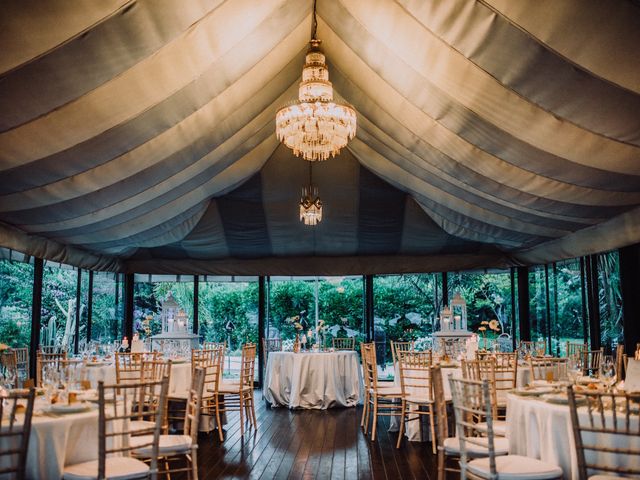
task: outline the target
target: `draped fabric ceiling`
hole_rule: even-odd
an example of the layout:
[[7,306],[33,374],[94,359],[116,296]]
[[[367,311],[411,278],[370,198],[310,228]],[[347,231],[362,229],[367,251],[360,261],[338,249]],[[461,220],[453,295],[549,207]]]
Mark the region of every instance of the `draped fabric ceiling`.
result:
[[325,206],[325,217],[318,227],[305,227],[297,219],[297,202],[310,165],[276,142],[274,112],[295,97],[311,28],[312,0],[75,0],[16,0],[3,3],[0,23],[0,246],[86,268],[154,273],[325,274],[430,271],[540,263],[617,248],[640,240],[640,6],[629,1],[565,0],[514,1],[510,0],[318,0],[318,30],[337,96],[354,106],[358,115],[358,134],[338,158],[313,164],[313,174]]

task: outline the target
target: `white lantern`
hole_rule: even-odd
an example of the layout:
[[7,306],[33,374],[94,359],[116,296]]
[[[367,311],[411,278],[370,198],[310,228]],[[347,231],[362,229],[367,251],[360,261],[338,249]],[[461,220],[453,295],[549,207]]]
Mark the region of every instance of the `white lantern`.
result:
[[459,292],[454,295],[454,298],[450,301],[451,311],[452,316],[453,314],[454,324],[454,329],[467,331],[467,308],[465,300],[461,296]]

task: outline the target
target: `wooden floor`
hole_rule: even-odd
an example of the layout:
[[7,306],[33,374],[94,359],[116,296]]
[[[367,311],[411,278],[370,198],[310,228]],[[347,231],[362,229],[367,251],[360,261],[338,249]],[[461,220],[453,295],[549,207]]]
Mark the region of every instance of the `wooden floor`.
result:
[[241,437],[236,419],[230,415],[225,441],[220,444],[216,431],[208,435],[201,434],[199,441],[199,459],[200,479],[237,478],[270,479],[356,479],[436,479],[435,457],[431,452],[431,443],[404,442],[399,450],[395,448],[397,434],[387,432],[389,419],[380,419],[377,442],[371,442],[360,427],[361,408],[293,411],[284,408],[272,409],[266,406],[260,391],[256,391],[258,429]]

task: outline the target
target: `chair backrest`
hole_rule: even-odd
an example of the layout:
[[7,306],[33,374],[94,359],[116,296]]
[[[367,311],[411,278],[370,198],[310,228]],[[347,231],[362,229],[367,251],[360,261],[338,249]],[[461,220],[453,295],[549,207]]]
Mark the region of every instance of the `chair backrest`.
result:
[[365,354],[365,348],[369,348],[370,343],[360,342],[360,352],[362,367],[362,372],[365,389],[367,392],[370,387],[369,382],[369,378],[367,374],[367,369],[366,364],[367,358]]
[[265,360],[267,359],[270,352],[278,351],[282,351],[282,338],[262,338],[263,346],[263,352]]
[[476,381],[487,381],[490,390],[491,406],[495,419],[497,416],[498,399],[496,385],[496,359],[492,357],[485,360],[462,361],[461,366],[463,378]]
[[456,359],[461,354],[465,347],[465,342],[457,338],[441,338],[439,341],[439,350],[442,355],[447,357],[451,359]]
[[[0,406],[0,476],[5,479],[5,475],[12,474],[19,479],[24,479],[31,426],[35,393],[35,389],[31,388],[26,392],[10,392],[1,399]],[[18,413],[24,413],[24,417],[17,418]]]
[[636,349],[634,355],[634,359],[639,360],[640,360],[640,342],[636,344]]
[[226,341],[222,341],[224,342],[203,342],[202,346],[202,350],[206,350],[219,349],[221,348],[226,349]]
[[566,357],[573,357],[581,355],[584,351],[588,350],[587,342],[585,343],[566,341]]
[[597,350],[586,350],[582,352],[583,372],[584,375],[596,375],[598,374],[603,353],[603,349],[599,349]]
[[337,337],[332,339],[332,345],[335,350],[355,350],[355,338],[351,337]]
[[256,351],[256,345],[252,343],[248,343],[242,346],[242,352],[240,374],[240,387],[241,389],[246,386],[253,386],[254,382]]
[[183,434],[192,438],[192,444],[197,444],[202,400],[204,388],[205,373],[204,368],[196,367],[193,371],[189,393],[185,411]]
[[528,361],[532,381],[538,380],[557,381],[567,378],[567,358],[540,358],[530,357]]
[[502,405],[506,403],[506,397],[508,392],[517,387],[518,352],[499,352],[492,355],[495,362],[495,381],[496,397],[499,405]]
[[377,367],[375,351],[375,343],[363,343],[361,352],[363,361],[363,367],[365,370],[366,383],[369,389],[377,390]]
[[196,368],[202,368],[204,371],[204,392],[214,391],[217,395],[222,374],[223,347],[219,348],[198,350],[196,349],[192,350],[192,359],[191,361],[192,371],[193,376]]
[[61,349],[57,346],[53,345],[39,345],[38,351],[42,353],[49,354],[60,353],[64,353],[59,351]]
[[431,366],[431,380],[434,404],[437,426],[436,438],[438,449],[444,448],[444,440],[449,436],[447,407],[447,402],[445,396],[444,385],[441,368],[438,366]]
[[417,351],[397,351],[400,376],[401,391],[403,395],[409,395],[417,397],[421,399],[427,399],[431,400],[433,396],[431,381],[431,375],[432,355],[431,351],[415,352]]
[[[124,384],[106,385],[101,380],[98,384],[98,403],[99,407],[98,436],[98,478],[106,478],[105,474],[106,458],[110,456],[131,456],[133,451],[139,449],[151,449],[150,464],[152,479],[157,473],[158,444],[164,418],[169,379],[165,378],[159,381],[149,382],[135,382]],[[134,434],[145,439],[134,443],[129,442],[130,436]],[[139,420],[149,421],[149,426],[140,426]]]
[[29,349],[25,347],[23,348],[16,348],[12,350],[16,353],[16,359],[18,371],[21,378],[25,379],[29,378]]
[[414,342],[410,341],[404,342],[405,341],[398,342],[391,340],[390,343],[393,365],[396,366],[398,359],[398,352],[405,351],[410,351],[414,350]]
[[125,352],[116,352],[115,358],[116,376],[116,383],[121,384],[140,382],[142,377],[142,357],[140,354],[136,354]]
[[[580,398],[571,387],[567,387],[567,392],[578,462],[579,478],[588,478],[591,474],[604,472],[640,476],[640,441],[640,416],[637,409],[640,398],[640,394],[611,393],[583,391],[579,392]],[[586,404],[586,408],[581,407]]]
[[17,357],[16,352],[10,349],[0,352],[0,364],[4,370],[6,375],[13,379],[12,386],[14,388],[18,388],[18,378]]
[[60,353],[50,353],[38,352],[36,360],[36,384],[38,387],[42,386],[43,377],[43,373],[44,369],[49,367],[57,370],[61,361],[66,359],[66,352]]
[[[144,360],[144,356],[140,365],[140,380],[143,382],[155,382],[160,381],[166,378],[171,386],[171,376],[172,360]],[[169,413],[168,409],[169,395],[167,395],[164,400],[165,404],[164,409],[163,428],[163,432],[167,432],[169,427]]]
[[[491,396],[489,383],[486,379],[481,381],[449,377],[456,424],[457,435],[460,440],[460,478],[467,478],[467,464],[469,460],[468,451],[474,449],[487,449],[489,462],[490,478],[497,478],[493,424],[493,411],[491,403]],[[477,419],[483,419],[486,423],[482,425],[477,424]]]

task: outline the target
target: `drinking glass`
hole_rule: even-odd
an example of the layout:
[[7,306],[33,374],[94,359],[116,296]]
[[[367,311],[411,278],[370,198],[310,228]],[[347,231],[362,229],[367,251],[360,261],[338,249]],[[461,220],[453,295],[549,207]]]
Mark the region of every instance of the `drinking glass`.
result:
[[600,379],[609,391],[611,387],[615,382],[616,376],[616,367],[615,362],[612,355],[604,355],[600,363],[599,374]]
[[569,358],[567,365],[567,375],[570,381],[575,384],[582,373],[582,359],[578,356],[574,356]]

